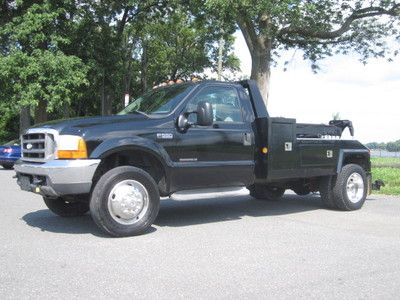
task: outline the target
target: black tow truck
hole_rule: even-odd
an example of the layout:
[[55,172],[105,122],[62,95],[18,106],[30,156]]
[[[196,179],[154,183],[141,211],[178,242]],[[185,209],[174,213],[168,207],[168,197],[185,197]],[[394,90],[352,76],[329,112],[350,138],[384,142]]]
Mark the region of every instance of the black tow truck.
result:
[[15,165],[18,183],[21,189],[43,195],[45,203],[50,210],[63,217],[80,216],[90,211],[93,219],[102,230],[113,236],[128,236],[143,233],[155,220],[159,211],[160,197],[166,197],[178,191],[205,188],[247,187],[254,199],[278,200],[288,188],[301,195],[319,191],[323,202],[330,208],[344,210],[355,210],[362,207],[371,186],[371,167],[369,150],[356,140],[344,140],[339,137],[347,126],[353,134],[351,121],[331,121],[329,125],[298,124],[295,119],[270,117],[255,82],[248,80],[234,83],[211,81],[181,83],[152,90],[135,100],[116,116],[81,118],[49,122],[29,129],[21,137],[22,157]]

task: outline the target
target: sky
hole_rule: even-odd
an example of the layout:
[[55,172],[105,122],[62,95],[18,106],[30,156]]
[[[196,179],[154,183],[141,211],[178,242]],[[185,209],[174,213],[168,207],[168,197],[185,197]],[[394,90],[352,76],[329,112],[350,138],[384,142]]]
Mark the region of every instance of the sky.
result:
[[[270,116],[296,118],[298,122],[307,123],[328,123],[334,113],[339,113],[341,119],[348,119],[352,121],[355,129],[355,138],[364,143],[373,142],[386,142],[400,139],[400,58],[391,63],[384,59],[371,59],[365,67],[354,55],[347,56],[339,55],[320,61],[321,69],[318,74],[313,74],[309,62],[304,60],[300,52],[291,51],[283,54],[291,60],[285,73],[283,69],[283,57],[279,66],[272,69],[271,76],[271,85],[268,109]],[[240,31],[236,31],[235,36],[234,52],[241,62],[241,73],[250,77],[251,67],[251,58],[244,39]],[[350,138],[347,129],[342,138]]]

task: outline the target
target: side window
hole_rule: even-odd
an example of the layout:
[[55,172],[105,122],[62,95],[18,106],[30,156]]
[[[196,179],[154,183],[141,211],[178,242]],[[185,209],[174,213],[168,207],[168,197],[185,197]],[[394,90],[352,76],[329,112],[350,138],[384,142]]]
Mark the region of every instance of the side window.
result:
[[[186,111],[196,111],[198,103],[202,101],[211,103],[213,108],[214,118],[214,122],[243,122],[240,104],[236,89],[232,87],[222,87],[215,86],[211,87],[204,88],[192,99],[188,102],[187,106]],[[189,122],[196,122],[196,115],[192,114],[189,118]]]

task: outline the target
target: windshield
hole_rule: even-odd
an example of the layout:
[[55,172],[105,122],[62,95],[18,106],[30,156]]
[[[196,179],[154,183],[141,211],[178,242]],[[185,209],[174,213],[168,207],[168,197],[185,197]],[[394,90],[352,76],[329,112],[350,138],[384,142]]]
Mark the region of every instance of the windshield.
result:
[[192,89],[193,85],[189,84],[177,84],[175,85],[156,89],[148,92],[143,95],[135,100],[121,111],[117,115],[124,115],[134,113],[143,113],[147,115],[166,115],[172,112],[173,110],[179,103]]

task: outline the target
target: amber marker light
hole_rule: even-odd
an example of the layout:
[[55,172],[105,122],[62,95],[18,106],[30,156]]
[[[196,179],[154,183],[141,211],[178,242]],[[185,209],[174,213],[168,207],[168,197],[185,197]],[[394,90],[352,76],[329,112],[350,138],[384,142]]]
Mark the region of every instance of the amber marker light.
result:
[[263,147],[261,150],[261,151],[263,154],[267,154],[268,152],[268,148],[267,147]]
[[87,149],[85,141],[80,137],[67,135],[63,136],[61,134],[58,146],[57,157],[59,159],[83,159],[87,158]]

